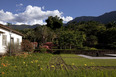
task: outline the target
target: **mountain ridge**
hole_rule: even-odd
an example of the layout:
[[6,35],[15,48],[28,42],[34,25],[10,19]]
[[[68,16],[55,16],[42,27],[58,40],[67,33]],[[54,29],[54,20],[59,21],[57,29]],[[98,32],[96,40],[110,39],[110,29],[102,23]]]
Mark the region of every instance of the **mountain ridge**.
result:
[[116,11],[110,11],[112,12],[108,12],[103,14],[99,16],[83,16],[77,17],[71,21],[67,22],[69,23],[74,22],[78,22],[76,23],[83,21],[95,21],[106,24],[107,23],[114,21],[116,21]]

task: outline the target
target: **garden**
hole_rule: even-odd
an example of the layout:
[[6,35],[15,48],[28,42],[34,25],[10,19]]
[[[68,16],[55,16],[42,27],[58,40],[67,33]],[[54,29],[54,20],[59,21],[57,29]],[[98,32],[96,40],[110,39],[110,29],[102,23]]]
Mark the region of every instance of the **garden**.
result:
[[57,55],[46,53],[24,53],[24,54],[16,56],[4,56],[0,57],[0,77],[33,77],[31,76],[38,77],[115,77],[116,75],[116,60],[106,60],[108,59],[102,60],[103,59],[97,60],[98,59],[92,60],[88,59],[78,56],[74,54],[63,54]]
[[59,17],[55,16],[55,17],[50,16],[46,21],[47,25],[45,25],[39,26],[33,29],[29,29],[19,30],[24,36],[20,47],[16,45],[18,44],[8,45],[7,49],[8,53],[5,55],[0,57],[0,77],[116,77],[116,59],[89,59],[76,55],[79,54],[99,55],[101,56],[105,54],[116,54],[116,23],[102,24],[98,22],[93,21],[83,22],[78,23],[74,22],[68,23],[66,27],[65,25],[64,27],[63,22]]

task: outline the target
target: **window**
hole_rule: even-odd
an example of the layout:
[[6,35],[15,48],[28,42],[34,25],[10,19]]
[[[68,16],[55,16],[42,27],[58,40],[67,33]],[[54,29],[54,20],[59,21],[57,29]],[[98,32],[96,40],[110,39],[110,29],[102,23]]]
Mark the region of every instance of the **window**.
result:
[[7,35],[3,35],[2,38],[2,45],[5,46],[7,45]]
[[11,37],[11,44],[14,44],[14,39],[15,38]]
[[17,43],[19,46],[19,38],[17,38]]

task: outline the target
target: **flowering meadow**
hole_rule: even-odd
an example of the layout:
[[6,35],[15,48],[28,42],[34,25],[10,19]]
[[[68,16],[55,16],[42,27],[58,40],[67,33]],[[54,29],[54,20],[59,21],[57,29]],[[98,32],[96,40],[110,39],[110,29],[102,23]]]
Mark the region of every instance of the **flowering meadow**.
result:
[[[84,60],[82,59],[81,58],[77,60],[71,57],[76,57],[73,55],[59,55],[47,54],[38,53],[34,53],[30,54],[25,54],[17,56],[6,56],[0,57],[0,77],[115,77],[116,75],[116,68],[102,68],[104,69],[97,67],[92,67],[90,68],[88,67],[89,63],[88,61],[88,64],[86,63],[82,63],[82,66],[80,66],[80,63],[77,63],[78,61],[81,62],[81,60]],[[69,61],[64,58],[69,58],[70,62],[67,62]],[[101,66],[105,66],[103,65],[101,64]],[[96,66],[98,65],[93,65]],[[86,60],[84,61],[86,62]]]

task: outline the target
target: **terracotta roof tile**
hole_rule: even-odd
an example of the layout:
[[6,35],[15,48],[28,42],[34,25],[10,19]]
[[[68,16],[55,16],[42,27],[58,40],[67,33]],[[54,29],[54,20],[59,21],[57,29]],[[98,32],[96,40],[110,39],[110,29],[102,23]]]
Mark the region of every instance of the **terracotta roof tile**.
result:
[[0,23],[0,28],[4,29],[8,31],[12,31],[12,32],[17,34],[23,36],[23,34],[19,32],[8,27],[1,24]]

